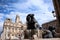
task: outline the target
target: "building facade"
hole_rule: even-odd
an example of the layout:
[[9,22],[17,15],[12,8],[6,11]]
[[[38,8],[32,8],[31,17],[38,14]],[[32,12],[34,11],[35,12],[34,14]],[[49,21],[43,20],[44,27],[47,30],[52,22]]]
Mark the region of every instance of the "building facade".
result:
[[42,27],[45,29],[48,29],[49,26],[55,27],[56,34],[54,35],[58,38],[60,38],[60,32],[59,34],[60,30],[60,27],[58,30],[58,25],[59,27],[58,23],[59,25],[58,20],[54,20],[43,24],[42,23]]
[[48,29],[49,26],[54,26],[56,28],[56,32],[59,32],[57,28],[58,26],[58,21],[56,20],[55,20],[42,24],[42,26],[44,29]]
[[[5,21],[3,25],[3,33],[1,34],[1,38],[2,40],[9,39],[18,39],[20,34],[22,33],[23,35],[22,31],[23,33],[23,29],[27,28],[26,27],[26,25],[23,25],[21,21],[19,16],[17,15],[16,14],[16,19],[14,24],[11,19],[7,18]],[[25,27],[26,28],[24,28],[24,27]]]

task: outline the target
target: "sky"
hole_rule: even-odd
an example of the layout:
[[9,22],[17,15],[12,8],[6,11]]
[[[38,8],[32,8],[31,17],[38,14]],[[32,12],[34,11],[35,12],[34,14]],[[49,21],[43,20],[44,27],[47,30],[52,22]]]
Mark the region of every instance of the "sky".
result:
[[31,13],[32,14],[36,15],[34,16],[36,20],[37,20],[40,25],[43,25],[41,24],[57,19],[53,16],[52,11],[54,11],[54,9],[53,5],[52,0],[0,0],[0,30],[2,30],[4,21],[7,19],[5,18],[11,18],[14,23],[16,16],[17,15],[21,16],[20,17],[20,20],[24,23],[26,23],[26,16]]

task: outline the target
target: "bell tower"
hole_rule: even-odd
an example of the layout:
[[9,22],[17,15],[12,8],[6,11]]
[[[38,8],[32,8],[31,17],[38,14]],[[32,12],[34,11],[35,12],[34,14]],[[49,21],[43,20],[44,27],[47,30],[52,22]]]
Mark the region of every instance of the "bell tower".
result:
[[19,23],[20,22],[20,18],[17,14],[16,16],[15,23]]

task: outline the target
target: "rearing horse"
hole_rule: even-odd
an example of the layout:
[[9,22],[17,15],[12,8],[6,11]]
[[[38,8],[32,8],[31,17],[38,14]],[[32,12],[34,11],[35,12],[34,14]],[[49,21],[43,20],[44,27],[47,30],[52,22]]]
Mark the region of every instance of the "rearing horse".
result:
[[[39,27],[40,27],[35,18],[34,19],[34,14],[28,14],[26,18],[27,24],[27,30],[29,30],[29,33],[28,31],[24,31],[30,34],[29,35],[27,33],[28,37],[30,35],[30,37],[34,37],[32,36],[36,33],[36,29]],[[26,34],[26,33],[25,32],[25,34]]]
[[38,26],[39,28],[39,26],[35,18],[34,19],[34,14],[28,14],[26,18],[27,24],[27,29],[36,29]]

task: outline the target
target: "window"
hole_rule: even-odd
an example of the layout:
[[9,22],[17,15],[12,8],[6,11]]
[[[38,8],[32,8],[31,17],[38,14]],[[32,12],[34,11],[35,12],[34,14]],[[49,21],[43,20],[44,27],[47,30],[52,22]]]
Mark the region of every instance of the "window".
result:
[[13,30],[15,29],[13,28],[12,28]]
[[16,35],[15,35],[16,37],[18,36]]
[[8,34],[8,38],[10,35],[11,34]]
[[19,30],[21,30],[20,27]]
[[7,32],[9,32],[10,28],[11,27],[7,27]]
[[21,26],[21,30],[23,30],[23,26]]
[[7,29],[7,27],[4,28]]
[[11,35],[14,36],[14,34]]
[[14,29],[17,30],[17,28]]
[[14,32],[14,28],[12,28],[12,32]]
[[10,26],[8,29],[10,30]]

